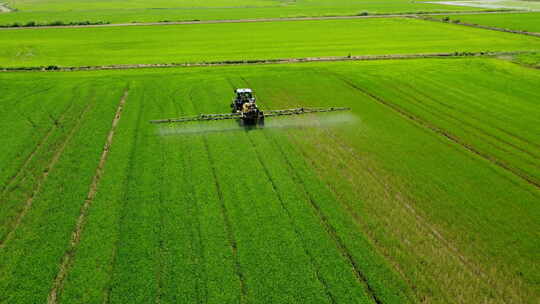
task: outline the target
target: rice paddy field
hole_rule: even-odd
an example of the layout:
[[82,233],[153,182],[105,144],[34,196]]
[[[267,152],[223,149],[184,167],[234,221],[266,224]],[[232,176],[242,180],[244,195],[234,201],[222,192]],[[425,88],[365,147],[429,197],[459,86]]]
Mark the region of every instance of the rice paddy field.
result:
[[531,51],[540,49],[540,40],[535,37],[522,36],[454,25],[408,18],[385,18],[379,19],[298,21],[152,26],[84,28],[4,30],[0,38],[3,47],[0,51],[0,67],[26,67],[50,65],[67,66],[174,63],[237,60],[359,55],[432,53],[445,52],[518,51]]
[[[0,29],[0,189],[0,303],[397,303],[537,303],[540,294],[540,82],[538,37],[413,18],[391,17],[381,18],[219,23],[210,24]],[[9,1],[7,5],[20,11],[0,13],[0,21],[27,15],[48,18],[110,14],[112,22],[126,22],[136,13],[152,22],[171,10],[185,19],[235,19],[243,12],[260,12],[259,18],[293,14],[322,15],[367,11],[404,13],[421,8],[439,10],[439,6],[410,2],[217,0],[208,1],[203,9],[199,1],[23,1]],[[210,113],[229,113],[234,88],[253,88],[261,110],[321,107],[347,107],[346,111],[266,118],[264,126],[247,127],[234,120],[152,124],[152,120]],[[517,29],[510,16],[525,16],[519,22],[535,27],[534,14],[450,15],[467,22]],[[144,64],[194,63],[192,67],[142,68]],[[284,59],[282,63],[254,64],[258,60]],[[295,58],[310,58],[315,62],[293,63]],[[434,58],[420,58],[437,52],[446,55]],[[203,66],[207,62],[223,62],[219,65]]]
[[456,15],[452,16],[442,16],[438,18],[443,18],[447,17],[450,21],[457,20],[468,23],[495,27],[520,31],[534,32],[539,33],[540,31],[540,15],[537,13],[510,13],[506,14],[495,14],[491,15],[487,14]]
[[363,13],[377,14],[388,13],[439,12],[482,10],[473,8],[451,6],[401,0],[354,1],[346,0],[213,0],[207,1],[185,0],[178,1],[168,0],[160,0],[142,1],[138,0],[120,1],[97,1],[79,0],[75,1],[61,0],[2,0],[6,5],[17,11],[7,14],[0,13],[0,25],[16,23],[24,24],[31,21],[38,23],[48,23],[56,21],[71,22],[92,21],[90,22],[103,21],[113,23],[148,22],[192,20],[274,18],[309,16],[334,16],[338,15],[351,16]]

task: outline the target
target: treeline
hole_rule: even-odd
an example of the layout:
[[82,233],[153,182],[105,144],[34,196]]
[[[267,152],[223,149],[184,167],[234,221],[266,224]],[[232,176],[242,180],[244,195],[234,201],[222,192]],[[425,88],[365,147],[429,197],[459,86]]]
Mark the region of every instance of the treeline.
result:
[[69,22],[59,21],[55,21],[43,23],[39,23],[34,21],[30,21],[23,23],[16,22],[9,24],[0,24],[0,28],[8,28],[29,27],[33,27],[56,26],[76,26],[97,25],[110,24],[110,21],[90,21],[73,21]]

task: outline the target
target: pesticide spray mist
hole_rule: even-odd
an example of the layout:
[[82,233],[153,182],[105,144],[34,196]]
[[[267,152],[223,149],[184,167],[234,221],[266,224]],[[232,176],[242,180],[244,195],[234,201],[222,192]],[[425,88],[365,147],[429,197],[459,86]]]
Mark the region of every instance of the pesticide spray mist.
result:
[[327,127],[336,126],[357,124],[361,121],[358,117],[349,112],[338,112],[334,113],[329,113],[309,114],[294,116],[273,117],[265,119],[265,126],[248,127],[242,126],[236,121],[226,120],[228,121],[212,121],[192,122],[164,125],[160,125],[157,131],[160,136],[200,135],[210,133],[233,132],[238,132],[245,131],[247,127],[251,130],[278,129]]

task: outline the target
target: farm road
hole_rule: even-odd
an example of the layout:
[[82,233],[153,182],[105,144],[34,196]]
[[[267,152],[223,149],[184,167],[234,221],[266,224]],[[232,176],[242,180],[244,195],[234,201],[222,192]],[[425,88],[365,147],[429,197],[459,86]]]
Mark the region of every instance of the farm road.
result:
[[459,57],[504,56],[521,54],[526,52],[516,52],[491,52],[443,53],[402,54],[346,56],[336,56],[318,57],[296,58],[268,59],[242,60],[218,61],[214,62],[170,63],[142,64],[125,64],[102,66],[84,66],[56,67],[52,70],[45,67],[36,67],[4,68],[0,67],[0,72],[16,72],[39,71],[45,72],[64,71],[112,70],[132,69],[153,68],[197,67],[225,66],[236,65],[276,64],[300,63],[311,62],[357,61],[378,60],[390,60],[407,59],[430,58]]
[[[136,26],[149,26],[172,25],[214,24],[227,23],[247,23],[270,22],[303,21],[335,20],[348,19],[365,19],[388,18],[413,18],[423,16],[457,15],[486,14],[528,13],[530,11],[472,11],[468,12],[457,12],[435,13],[409,14],[385,14],[377,15],[355,16],[333,16],[311,17],[297,17],[275,18],[245,19],[206,20],[179,21],[163,22],[151,22],[145,23],[143,22],[102,24],[86,25],[65,25],[59,26],[11,27],[0,27],[0,30],[42,29],[61,28],[77,28],[100,27],[113,27]],[[2,7],[0,4],[0,12]]]
[[74,256],[77,247],[79,243],[89,209],[95,198],[97,191],[105,166],[110,149],[113,142],[114,135],[122,114],[126,102],[130,91],[126,88],[117,108],[116,112],[111,125],[111,128],[106,139],[100,159],[91,183],[87,197],[82,207],[74,229],[72,233],[69,249],[65,251],[58,271],[49,294],[47,303],[53,304],[57,303],[59,292],[63,286],[64,279],[67,275],[71,261]]

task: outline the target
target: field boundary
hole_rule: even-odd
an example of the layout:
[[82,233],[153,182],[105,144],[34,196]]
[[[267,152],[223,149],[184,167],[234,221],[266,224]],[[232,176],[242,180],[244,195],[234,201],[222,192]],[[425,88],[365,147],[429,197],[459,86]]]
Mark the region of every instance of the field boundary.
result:
[[122,70],[133,69],[156,68],[202,67],[223,66],[249,65],[280,64],[314,62],[354,61],[387,60],[410,59],[435,58],[480,57],[486,57],[505,56],[532,53],[528,51],[496,52],[455,52],[433,53],[405,54],[365,55],[333,56],[294,58],[268,59],[236,60],[214,61],[202,62],[139,64],[126,64],[95,66],[48,66],[26,67],[0,67],[0,72],[61,72],[82,71],[105,70]]
[[448,24],[453,24],[471,27],[476,28],[496,31],[517,34],[526,35],[536,37],[540,37],[540,33],[536,32],[522,31],[490,26],[464,22],[458,21],[457,20],[453,21],[446,21],[442,19],[438,19],[430,17],[422,16],[411,16],[411,18],[414,18],[427,21],[438,22]]
[[441,12],[443,11],[429,12],[398,13],[390,14],[366,14],[334,16],[317,16],[270,18],[234,19],[195,20],[173,21],[151,22],[112,23],[92,24],[72,24],[44,25],[36,24],[32,26],[21,25],[16,23],[0,25],[0,30],[35,29],[73,28],[113,27],[134,26],[150,26],[173,25],[215,24],[226,23],[247,23],[270,22],[305,21],[356,19],[387,18],[400,18],[424,16],[455,15],[487,14],[530,13],[530,11],[522,10],[510,10],[498,9],[496,10],[462,11],[455,11]]
[[97,167],[85,201],[82,207],[74,229],[70,240],[69,247],[65,252],[57,274],[55,278],[46,303],[57,303],[57,295],[63,285],[64,280],[69,270],[71,261],[75,254],[76,248],[80,242],[81,236],[89,209],[95,198],[100,180],[103,175],[105,165],[113,140],[114,135],[122,114],[129,92],[126,88],[120,101],[113,119],[111,128],[109,132]]

